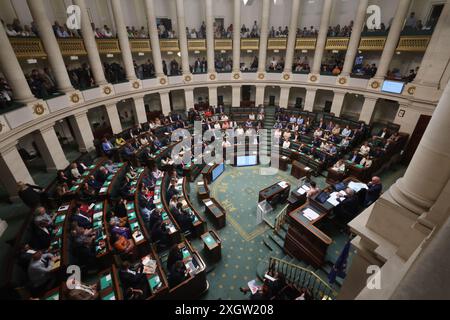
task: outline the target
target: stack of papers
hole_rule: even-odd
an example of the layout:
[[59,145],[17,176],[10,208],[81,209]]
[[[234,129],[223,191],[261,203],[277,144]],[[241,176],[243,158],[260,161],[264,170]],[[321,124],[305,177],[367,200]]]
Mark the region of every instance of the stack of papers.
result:
[[205,204],[207,206],[213,205],[213,203],[210,199],[209,201],[206,201]]
[[316,212],[313,210],[309,208],[308,208],[303,211],[303,216],[307,218],[308,220],[312,221],[318,219],[320,215]]
[[310,190],[310,188],[308,186],[304,185],[302,186],[296,191],[302,195],[306,193],[306,192]]
[[351,181],[350,183],[349,181],[348,187],[355,191],[355,192],[359,192],[362,189],[368,189],[368,187],[367,185],[363,183],[359,183]]

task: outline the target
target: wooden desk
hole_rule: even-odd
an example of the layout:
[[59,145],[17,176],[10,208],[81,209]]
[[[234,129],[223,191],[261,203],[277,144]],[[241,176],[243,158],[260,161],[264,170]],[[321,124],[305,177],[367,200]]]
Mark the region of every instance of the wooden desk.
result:
[[273,168],[275,164],[278,164],[277,168],[283,171],[287,171],[290,160],[288,157],[280,155],[281,156],[273,156],[271,159],[271,165]]
[[[289,226],[284,245],[284,250],[291,255],[300,260],[303,260],[317,268],[321,266],[324,262],[326,253],[329,245],[332,243],[332,239],[317,228],[316,224],[326,216],[326,213],[318,210],[307,203],[296,210],[289,213]],[[312,221],[311,221],[303,215],[305,209],[313,209],[319,216]]]
[[312,170],[304,164],[298,161],[294,161],[292,162],[291,175],[293,176],[298,179],[299,179],[306,176],[309,179],[311,175]]
[[209,190],[207,182],[205,178],[203,178],[203,180],[197,183],[197,193],[198,199],[202,200],[203,199],[209,198]]
[[196,268],[191,274],[189,274],[188,278],[181,283],[174,287],[169,289],[169,294],[168,298],[172,300],[187,300],[198,299],[208,288],[208,283],[206,277],[206,264],[198,253],[199,252],[195,251],[188,241],[183,242],[178,244],[178,248],[183,251],[183,261],[186,266],[191,262]]
[[[141,258],[141,262],[144,266],[143,272],[146,276],[149,285],[150,291],[150,295],[147,300],[159,299],[166,296],[169,290],[169,285],[162,267],[157,255],[152,248],[148,255]],[[152,260],[156,263],[156,267],[152,273],[151,270],[147,270],[146,266],[147,260]]]
[[120,282],[118,276],[118,272],[116,266],[112,264],[111,268],[106,269],[99,273],[99,281],[98,288],[99,296],[101,300],[123,300],[123,296],[122,291],[119,284]]
[[166,173],[164,173],[164,176],[158,179],[155,184],[154,191],[154,203],[157,209],[160,209],[161,211],[163,223],[167,224],[167,228],[169,233],[169,242],[173,244],[178,243],[181,238],[180,229],[177,223],[170,213],[168,204],[166,200],[166,191],[167,189],[165,181],[166,181],[166,176],[165,178]]
[[333,168],[329,168],[328,170],[328,174],[326,180],[327,183],[330,184],[335,184],[343,180],[347,177],[347,174],[345,170],[345,172],[334,170]]
[[258,201],[260,202],[265,200],[270,203],[271,206],[274,206],[284,201],[288,198],[290,190],[290,184],[288,183],[287,182],[285,187],[280,186],[279,181],[271,186],[260,191],[259,194],[259,199]]
[[212,262],[216,262],[220,260],[221,258],[221,240],[215,231],[211,230],[201,235],[201,238],[204,244],[204,248],[205,252],[210,258]]
[[203,199],[202,202],[205,207],[205,212],[212,220],[214,224],[217,229],[220,229],[224,227],[226,223],[226,212],[224,208],[213,198],[206,198],[208,199]]
[[[288,206],[287,210],[288,212],[292,211],[301,206],[305,204],[307,199],[306,192],[299,192],[300,187],[296,187],[291,193],[288,199]],[[309,187],[309,183],[308,183],[303,184]]]
[[187,209],[194,215],[193,228],[194,226],[195,236],[199,236],[205,232],[206,227],[206,223],[204,220],[194,207],[191,202],[189,196],[190,187],[189,182],[187,177],[184,177],[183,180],[182,189],[183,193],[183,197],[186,202],[187,206]]

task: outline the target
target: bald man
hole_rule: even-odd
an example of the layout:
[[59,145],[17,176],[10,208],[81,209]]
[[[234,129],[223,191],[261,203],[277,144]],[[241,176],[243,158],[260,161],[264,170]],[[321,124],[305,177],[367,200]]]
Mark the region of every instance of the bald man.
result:
[[367,207],[371,205],[373,203],[378,199],[380,195],[382,190],[382,186],[380,178],[376,176],[374,176],[368,184],[368,188],[365,196],[364,205]]

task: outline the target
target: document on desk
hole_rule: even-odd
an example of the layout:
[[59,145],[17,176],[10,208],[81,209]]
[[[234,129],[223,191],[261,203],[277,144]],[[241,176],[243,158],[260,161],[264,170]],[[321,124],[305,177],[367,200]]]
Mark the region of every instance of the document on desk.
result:
[[300,187],[297,191],[300,195],[304,195],[307,191],[302,187]]
[[304,218],[305,217],[311,221],[316,220],[320,215],[318,213],[313,210],[309,208],[308,208],[303,211]]
[[104,193],[109,189],[106,187],[102,187],[99,191],[99,193]]
[[283,189],[288,187],[288,183],[286,181],[282,181],[277,184],[282,188],[283,188]]
[[213,203],[210,199],[209,201],[206,201],[205,204],[206,206],[210,206],[214,204]]
[[327,202],[334,206],[335,207],[340,204],[339,203],[339,202],[337,198],[335,197],[331,197],[331,195],[329,199],[327,199]]
[[367,185],[363,183],[355,182],[351,181],[350,183],[349,181],[348,187],[355,191],[356,192],[358,192],[362,189],[368,189],[368,187]]
[[205,184],[203,183],[205,182],[201,181],[197,183],[198,186],[202,186]]

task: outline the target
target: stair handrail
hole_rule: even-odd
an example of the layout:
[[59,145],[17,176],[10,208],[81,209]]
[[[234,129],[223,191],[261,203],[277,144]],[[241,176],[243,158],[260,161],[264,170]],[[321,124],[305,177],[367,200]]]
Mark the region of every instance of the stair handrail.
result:
[[274,224],[274,231],[277,232],[281,229],[281,226],[285,223],[287,214],[287,209],[289,205],[288,203],[278,214],[275,219]]
[[[328,284],[323,280],[314,272],[306,268],[302,267],[281,259],[274,257],[269,257],[269,270],[283,273],[285,277],[287,282],[292,285],[298,289],[307,288],[311,293],[314,299],[321,300],[325,297],[329,299],[333,299],[337,297],[338,293]],[[287,267],[285,269],[281,268],[276,268],[277,265],[284,265]],[[290,277],[294,272],[294,280],[291,280]],[[302,273],[306,274],[302,277],[300,276]],[[290,268],[289,273],[287,269],[287,268]],[[295,272],[299,270],[299,273]],[[299,278],[295,280],[298,276]]]

